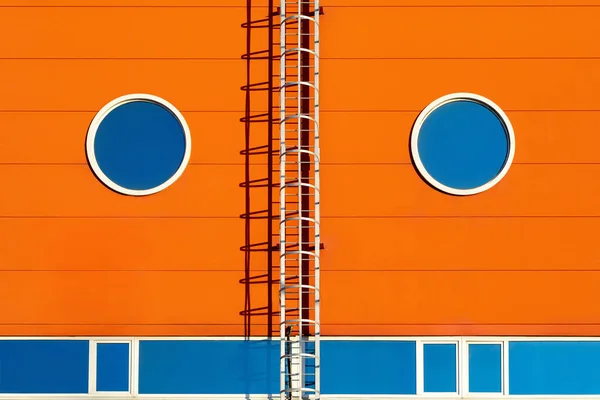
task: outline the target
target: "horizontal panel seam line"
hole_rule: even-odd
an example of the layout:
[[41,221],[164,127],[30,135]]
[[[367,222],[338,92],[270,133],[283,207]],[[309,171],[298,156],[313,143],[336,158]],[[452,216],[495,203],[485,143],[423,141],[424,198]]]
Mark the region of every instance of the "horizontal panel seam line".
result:
[[[451,322],[443,323],[422,323],[416,322],[412,323],[408,322],[404,323],[374,323],[330,322],[323,321],[321,326],[600,326],[600,323],[593,322],[587,323],[583,322],[550,322],[528,323],[521,322],[505,323],[487,323],[483,322],[477,323],[455,323]],[[13,326],[17,325],[22,326],[244,326],[244,323],[132,323],[128,324],[120,323],[37,323],[15,322],[2,322],[0,326]],[[263,326],[267,326],[267,323],[258,324],[258,323],[252,325]]]
[[[202,8],[214,8],[218,9],[222,8],[227,9],[233,8],[234,9],[246,9],[247,5],[0,5],[0,8],[137,8]],[[268,8],[268,5],[256,5],[251,7],[252,9],[263,8]]]
[[244,220],[239,215],[233,216],[90,216],[60,216],[42,215],[38,216],[14,215],[0,215],[0,219],[231,219]]
[[[404,162],[327,162],[321,161],[320,166],[411,166],[414,164],[408,161]],[[85,162],[0,162],[0,166],[88,166],[89,164]],[[512,165],[600,165],[600,161],[596,162],[534,162],[513,162]],[[245,162],[214,163],[206,162],[191,162],[187,165],[196,166],[246,166]],[[270,164],[265,162],[251,162],[249,166],[266,166]],[[266,157],[266,154],[258,154],[256,155],[250,155],[250,157]],[[273,157],[277,157],[277,154],[273,154]],[[246,156],[238,155],[241,158]],[[234,153],[232,157],[236,156]]]
[[[358,215],[339,216],[332,215],[322,215],[321,219],[425,219],[560,219],[600,218],[600,215],[433,215],[429,216],[425,215],[362,216]],[[88,216],[77,215],[0,215],[0,219],[234,219],[245,220],[245,218],[239,216],[99,216],[87,215]],[[263,220],[266,218],[251,218],[250,219]],[[277,220],[276,215],[272,219]]]
[[[596,5],[584,4],[557,4],[551,5],[529,4],[520,4],[516,5],[502,4],[472,5],[462,4],[464,5],[442,5],[438,4],[428,5],[378,5],[371,4],[367,5],[327,5],[328,9],[340,8],[341,9],[356,8],[360,9],[365,8],[452,8],[599,8],[600,4]],[[205,8],[244,9],[248,7],[244,5],[0,5],[0,8]],[[268,5],[253,5],[251,9],[268,8]]]
[[[577,273],[600,272],[600,269],[571,269],[567,268],[555,269],[349,269],[323,268],[321,272],[325,274],[333,272],[367,273],[372,272],[413,273],[428,273],[432,272],[441,273],[454,273],[458,272],[479,273],[486,273],[490,272],[499,273],[561,273],[570,272]],[[101,273],[141,272],[158,273],[170,272],[177,273],[244,273],[246,269],[206,269],[202,270],[194,269],[55,269],[4,269],[0,268],[0,273],[6,272],[17,273],[59,272],[66,273],[100,272]],[[253,273],[262,273],[260,275],[249,278],[251,279],[260,279],[265,277],[262,274],[268,271],[254,268],[249,269]],[[266,285],[265,281],[250,284],[257,284]],[[274,281],[272,285],[278,285],[279,281]],[[272,269],[277,270],[276,266]]]
[[[0,113],[93,113],[97,113],[99,109],[48,109],[0,109]],[[328,110],[320,110],[320,114],[335,113],[420,113],[422,109],[366,109]],[[504,112],[600,112],[600,109],[516,109],[504,108]],[[185,113],[232,113],[245,115],[246,111],[240,110],[199,110],[191,109],[189,110],[181,109],[180,112]],[[251,113],[266,113],[269,111],[264,110],[250,110]],[[261,124],[266,123],[261,121]],[[273,123],[276,124],[278,120]]]
[[[329,60],[336,61],[362,61],[409,60],[599,60],[600,56],[549,56],[531,57],[525,56],[521,57],[517,56],[507,56],[503,57],[499,56],[481,57],[325,57],[320,57],[321,62]],[[233,61],[248,62],[240,57],[0,57],[0,61],[27,61],[46,61],[113,61]]]
[[173,323],[133,323],[129,324],[121,323],[31,323],[9,322],[1,322],[0,326],[12,326],[16,325],[31,326],[101,326],[105,325],[114,326],[243,326],[243,323]]
[[[242,268],[238,269],[206,269],[202,270],[196,269],[4,269],[0,268],[0,273],[5,272],[62,272],[127,272],[187,272],[227,272],[244,273],[245,269]],[[255,269],[251,268],[250,271],[254,273],[266,273],[266,271],[261,269]],[[262,275],[255,278],[262,278]]]
[[[320,110],[321,113],[419,113],[423,110],[419,109],[339,109],[335,110],[332,109],[328,110]],[[518,109],[504,108],[503,111],[508,112],[596,112],[600,111],[600,109]]]
[[372,5],[328,5],[327,9],[334,8],[599,8],[600,4],[588,5],[590,4],[557,4],[551,5],[529,4],[492,4],[470,5],[465,4],[445,5],[437,4],[439,5]]
[[452,322],[442,323],[417,323],[419,322],[411,323],[410,322],[404,323],[364,323],[340,322],[330,323],[324,322],[320,325],[337,325],[360,326],[448,326],[448,325],[452,326],[456,325],[461,326],[528,326],[551,325],[560,326],[598,326],[600,323],[594,322],[587,323],[583,322],[544,322],[528,323],[524,322],[502,323],[485,323],[481,322],[477,323],[462,323],[458,322],[456,323]]
[[33,61],[37,60],[39,61],[43,60],[70,61],[83,61],[87,60],[92,61],[110,60],[135,61],[210,61],[234,61],[247,62],[239,57],[0,57],[0,61],[32,60]]

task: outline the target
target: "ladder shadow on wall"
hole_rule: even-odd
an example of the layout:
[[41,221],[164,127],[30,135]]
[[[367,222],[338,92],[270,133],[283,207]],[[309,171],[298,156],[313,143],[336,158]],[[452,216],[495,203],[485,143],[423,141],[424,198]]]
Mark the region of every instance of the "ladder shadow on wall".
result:
[[279,252],[277,247],[278,239],[278,173],[274,167],[278,162],[278,139],[274,133],[278,131],[278,118],[274,117],[277,110],[273,102],[278,90],[278,75],[273,74],[275,70],[274,41],[275,33],[279,27],[274,21],[276,13],[271,0],[268,8],[252,6],[252,0],[247,0],[246,9],[246,22],[241,25],[246,33],[246,52],[242,56],[246,69],[246,83],[241,89],[245,95],[245,107],[244,116],[239,120],[244,124],[245,144],[244,149],[239,152],[245,163],[245,179],[240,185],[245,194],[245,212],[239,217],[244,220],[245,242],[240,248],[245,257],[244,266],[244,277],[239,281],[245,293],[243,309],[240,313],[244,319],[244,336],[279,336],[278,317],[279,313],[278,304],[273,301],[277,298],[279,283],[277,260]]

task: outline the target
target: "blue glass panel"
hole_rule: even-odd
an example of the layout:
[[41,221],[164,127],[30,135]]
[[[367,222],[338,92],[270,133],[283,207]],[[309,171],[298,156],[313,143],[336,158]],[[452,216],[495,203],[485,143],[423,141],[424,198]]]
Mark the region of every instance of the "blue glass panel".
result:
[[464,100],[448,103],[441,106],[428,115],[421,128],[418,139],[418,152],[425,168],[434,179],[447,186],[456,189],[472,189],[483,185],[496,177],[504,166],[509,153],[509,139],[504,125],[496,113],[484,105],[473,101]]
[[[305,362],[305,386],[311,389],[315,389],[315,382],[314,378],[316,371],[316,363],[314,358],[308,358]],[[308,342],[305,346],[305,351],[303,352],[310,354],[315,355],[315,347],[314,342]]]
[[501,344],[469,344],[469,392],[474,393],[502,393],[502,348]]
[[116,392],[121,391],[125,392],[129,391],[129,363],[130,345],[127,343],[97,343],[97,367],[96,390],[104,392]]
[[43,394],[81,394],[88,393],[89,341],[76,340],[0,340],[0,393],[11,394]]
[[524,342],[510,342],[509,347],[509,391],[511,395],[600,395],[600,342],[582,341],[538,341]]
[[416,345],[414,341],[355,341],[321,341],[321,388],[323,394],[351,394],[358,395],[375,394],[380,395],[391,394],[416,394]]
[[133,190],[144,190],[153,188],[162,184],[173,176],[180,166],[184,158],[186,146],[184,131],[178,119],[169,110],[158,104],[146,101],[136,101],[123,104],[112,110],[103,120],[97,130],[94,146],[97,161],[101,170],[111,180],[122,187]]
[[140,344],[139,389],[140,394],[279,394],[279,356],[280,350],[279,341],[259,340],[248,341],[238,340],[211,341],[205,340],[197,341],[189,340],[141,340]]
[[453,392],[457,391],[456,344],[424,344],[423,352],[424,372],[424,391],[440,393]]

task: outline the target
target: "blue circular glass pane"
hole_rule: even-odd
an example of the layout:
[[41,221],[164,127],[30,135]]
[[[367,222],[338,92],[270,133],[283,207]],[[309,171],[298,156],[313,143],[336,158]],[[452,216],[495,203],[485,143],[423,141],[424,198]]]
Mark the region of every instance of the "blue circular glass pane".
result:
[[94,143],[94,150],[97,163],[104,174],[112,181],[122,187],[132,190],[147,190],[157,187],[169,180],[178,170],[184,159],[186,147],[185,131],[178,119],[172,112],[157,103],[146,101],[136,101],[126,103],[115,108],[104,117],[97,130]]
[[477,102],[466,100],[461,100],[444,104],[433,111],[426,117],[419,132],[418,141],[418,150],[420,159],[428,173],[438,182],[451,188],[464,190],[473,189],[484,185],[495,178],[503,169],[509,154],[509,138],[505,126],[500,118],[496,113],[486,106]]

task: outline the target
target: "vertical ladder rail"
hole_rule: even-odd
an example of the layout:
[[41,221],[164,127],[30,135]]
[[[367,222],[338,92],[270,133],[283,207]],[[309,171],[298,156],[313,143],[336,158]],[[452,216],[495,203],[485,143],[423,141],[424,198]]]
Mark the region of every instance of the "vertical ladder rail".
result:
[[280,336],[281,342],[280,377],[281,399],[320,399],[320,190],[319,167],[320,162],[319,131],[319,1],[281,0],[280,13],[281,20],[280,101],[280,279]]

